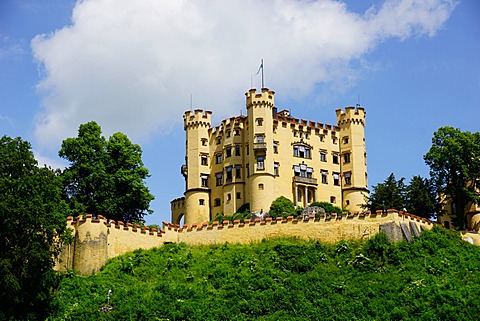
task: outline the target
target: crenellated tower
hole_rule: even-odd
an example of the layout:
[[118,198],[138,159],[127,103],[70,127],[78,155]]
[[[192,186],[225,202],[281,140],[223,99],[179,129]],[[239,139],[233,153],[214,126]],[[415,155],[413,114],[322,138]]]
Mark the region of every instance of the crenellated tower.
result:
[[257,93],[256,89],[250,89],[246,94],[246,105],[249,131],[248,129],[249,153],[248,158],[249,174],[248,181],[250,193],[250,208],[251,212],[264,211],[269,211],[271,203],[275,198],[273,147],[273,114],[275,109],[274,100],[274,96],[275,92],[266,88],[262,88],[260,93]]
[[342,180],[342,206],[352,211],[362,211],[360,205],[365,203],[365,196],[369,195],[368,184],[365,136],[364,130],[366,113],[363,107],[346,107],[345,110],[340,109],[336,110],[337,121],[340,128],[339,146],[340,152],[340,164]]
[[197,109],[193,111],[186,111],[184,114],[184,127],[186,134],[186,152],[185,165],[182,166],[181,171],[185,178],[186,187],[185,188],[185,224],[190,224],[208,221],[210,220],[210,193],[209,182],[210,178],[209,159],[209,135],[208,131],[211,126],[211,112]]

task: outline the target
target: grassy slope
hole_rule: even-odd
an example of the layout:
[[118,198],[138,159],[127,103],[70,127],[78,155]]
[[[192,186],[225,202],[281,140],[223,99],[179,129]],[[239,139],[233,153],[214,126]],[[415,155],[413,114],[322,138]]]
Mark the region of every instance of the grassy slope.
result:
[[[87,277],[76,276],[73,272],[66,274],[55,295],[52,305],[52,320],[270,320],[476,320],[480,312],[480,249],[463,241],[456,235],[441,229],[425,232],[411,244],[404,242],[393,244],[382,234],[366,242],[341,242],[335,245],[329,245],[292,239],[269,240],[251,245],[230,244],[192,247],[182,244],[172,244],[149,251],[136,251],[110,261],[100,273]],[[112,312],[98,312],[105,303],[108,289],[113,291],[110,302],[113,308]]]

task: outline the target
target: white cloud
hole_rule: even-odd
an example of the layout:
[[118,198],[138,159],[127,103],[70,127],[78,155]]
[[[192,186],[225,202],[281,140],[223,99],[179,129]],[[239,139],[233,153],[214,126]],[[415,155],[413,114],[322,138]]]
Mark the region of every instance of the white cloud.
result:
[[43,154],[39,151],[38,150],[34,150],[34,156],[38,163],[39,168],[40,167],[44,167],[45,166],[50,167],[53,169],[60,169],[64,170],[67,167],[68,163],[59,158],[55,156],[50,156]]
[[[455,2],[444,0],[388,0],[378,9],[373,7],[362,15],[350,11],[345,3],[332,0],[304,1],[287,0],[265,1],[246,0],[236,1],[175,1],[86,0],[78,2],[73,12],[71,25],[48,35],[40,35],[32,40],[32,49],[45,74],[38,87],[44,98],[44,111],[37,116],[36,137],[43,146],[56,145],[64,138],[74,136],[79,124],[94,120],[101,125],[105,135],[121,130],[133,140],[147,138],[153,134],[169,130],[174,123],[180,121],[184,110],[188,108],[192,94],[195,108],[212,109],[217,117],[235,116],[244,104],[243,92],[249,89],[251,76],[258,67],[260,58],[266,58],[266,85],[289,98],[310,94],[316,84],[329,81],[340,87],[353,81],[355,73],[348,67],[351,61],[360,58],[386,38],[395,37],[402,39],[422,35],[432,36],[441,27],[455,7]],[[255,77],[254,87],[260,87],[259,77]]]

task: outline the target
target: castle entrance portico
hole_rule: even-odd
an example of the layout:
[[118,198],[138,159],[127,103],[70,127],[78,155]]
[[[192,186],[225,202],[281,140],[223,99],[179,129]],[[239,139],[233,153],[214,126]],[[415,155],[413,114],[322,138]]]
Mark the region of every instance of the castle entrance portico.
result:
[[315,178],[311,178],[298,176],[293,176],[294,200],[294,204],[297,206],[307,207],[310,203],[316,202],[317,198],[317,181]]

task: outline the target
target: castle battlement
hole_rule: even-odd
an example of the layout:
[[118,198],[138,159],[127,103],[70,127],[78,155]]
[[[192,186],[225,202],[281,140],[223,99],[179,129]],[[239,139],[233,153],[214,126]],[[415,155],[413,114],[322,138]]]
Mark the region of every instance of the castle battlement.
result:
[[208,128],[211,126],[211,116],[212,112],[210,111],[204,111],[200,109],[196,109],[193,111],[189,110],[185,112],[183,117],[184,119],[184,129],[190,128],[192,127],[194,128],[200,126],[204,126]]
[[364,108],[362,107],[353,107],[349,106],[351,107],[346,107],[345,110],[341,109],[337,109],[336,112],[337,118],[338,125],[351,122],[355,123],[359,123],[365,126],[365,121],[366,113]]
[[262,88],[260,92],[258,92],[258,94],[256,89],[252,88],[247,92],[245,93],[246,97],[246,103],[247,109],[252,106],[256,106],[263,105],[263,106],[273,108],[274,106],[274,96],[275,92],[272,90],[267,89],[269,88]]

